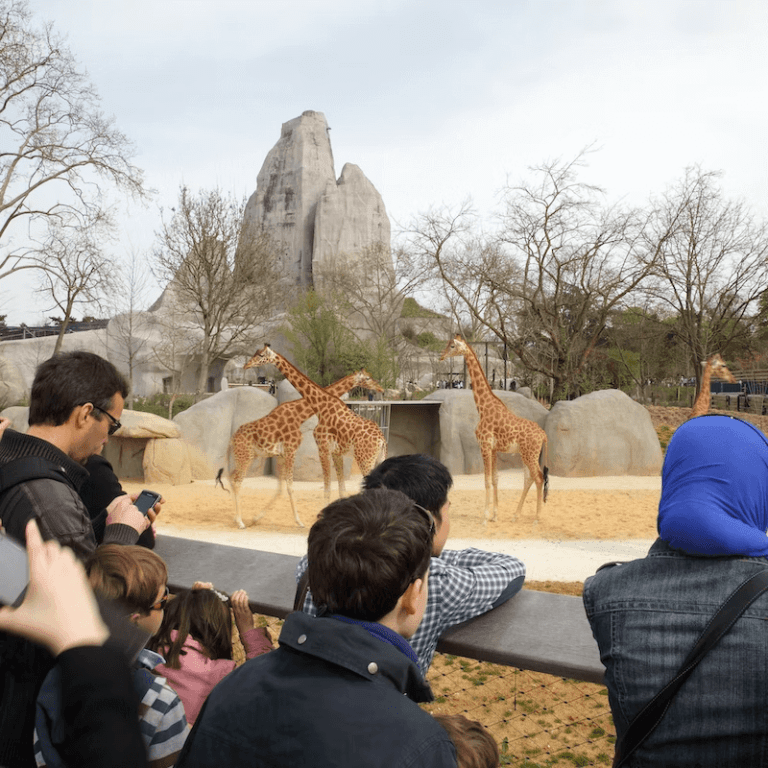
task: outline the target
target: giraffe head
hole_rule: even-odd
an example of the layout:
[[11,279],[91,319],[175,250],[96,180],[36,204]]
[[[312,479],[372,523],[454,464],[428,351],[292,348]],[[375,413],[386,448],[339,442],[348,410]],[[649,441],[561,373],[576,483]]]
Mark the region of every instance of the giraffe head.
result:
[[265,365],[274,364],[277,359],[276,353],[272,350],[270,345],[267,343],[262,349],[257,351],[254,355],[244,366],[244,371],[252,367],[260,367]]
[[719,354],[715,354],[706,361],[702,362],[702,366],[705,367],[709,365],[712,375],[717,378],[723,379],[731,383],[735,383],[736,380],[727,367]]
[[450,340],[440,358],[441,361],[445,360],[446,358],[465,355],[468,351],[468,346],[461,336],[457,334],[454,339]]
[[378,392],[383,392],[383,387],[375,380],[371,376],[364,368],[354,373],[354,387],[362,387],[371,391]]

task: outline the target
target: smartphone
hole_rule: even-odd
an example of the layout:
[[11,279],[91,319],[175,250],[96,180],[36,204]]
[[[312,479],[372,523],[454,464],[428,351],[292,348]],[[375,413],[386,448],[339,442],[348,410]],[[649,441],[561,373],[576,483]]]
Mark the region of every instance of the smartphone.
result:
[[146,516],[149,510],[153,508],[156,503],[160,500],[161,494],[156,493],[149,490],[143,490],[134,503],[135,506]]
[[9,605],[17,608],[23,601],[29,581],[28,557],[25,549],[12,538],[0,532],[0,605]]

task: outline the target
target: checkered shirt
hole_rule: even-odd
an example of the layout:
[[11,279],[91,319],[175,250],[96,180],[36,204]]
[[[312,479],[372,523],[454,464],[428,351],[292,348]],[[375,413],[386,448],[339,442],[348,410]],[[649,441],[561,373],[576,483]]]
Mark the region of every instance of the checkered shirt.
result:
[[[419,658],[419,664],[422,674],[426,676],[440,636],[449,628],[488,611],[512,581],[525,576],[525,565],[513,556],[469,548],[460,551],[444,550],[440,557],[432,557],[429,572],[427,605],[424,616],[416,632],[409,642]],[[303,606],[303,612],[315,615],[317,610],[309,591]],[[307,555],[300,560],[297,570],[297,583],[307,568]]]

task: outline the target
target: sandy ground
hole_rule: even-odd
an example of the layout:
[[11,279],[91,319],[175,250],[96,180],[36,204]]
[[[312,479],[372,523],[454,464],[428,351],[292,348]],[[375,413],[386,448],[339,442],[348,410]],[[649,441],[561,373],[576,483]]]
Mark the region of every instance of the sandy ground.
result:
[[[626,560],[642,556],[655,536],[655,519],[660,490],[660,477],[614,477],[570,478],[550,477],[550,495],[536,523],[535,485],[529,494],[518,520],[512,520],[523,485],[522,470],[510,470],[500,473],[499,489],[500,507],[497,521],[484,523],[484,479],[482,475],[457,476],[451,494],[451,530],[448,546],[455,549],[471,546],[514,554],[526,563],[530,580],[583,580],[601,564],[612,559]],[[296,482],[293,488],[298,510],[306,528],[296,527],[286,493],[273,501],[278,481],[271,477],[247,478],[241,490],[241,504],[246,530],[235,527],[232,496],[208,480],[181,486],[152,486],[167,499],[157,525],[158,533],[294,555],[305,554],[307,530],[325,504],[321,482]],[[347,480],[347,493],[359,490],[360,476]],[[138,492],[143,487],[139,482],[122,481],[127,491]],[[264,510],[264,516],[253,525],[252,518]],[[331,499],[338,497],[334,482]]]

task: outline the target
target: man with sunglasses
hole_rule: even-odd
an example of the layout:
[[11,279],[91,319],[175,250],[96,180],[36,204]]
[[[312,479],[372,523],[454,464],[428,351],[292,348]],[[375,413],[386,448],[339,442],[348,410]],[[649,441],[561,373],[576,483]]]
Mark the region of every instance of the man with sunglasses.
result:
[[[36,517],[43,540],[55,539],[69,547],[82,559],[87,558],[97,546],[89,515],[79,495],[79,490],[89,475],[83,464],[91,455],[98,452],[117,429],[129,388],[125,379],[110,362],[91,352],[77,351],[58,355],[42,363],[37,369],[31,391],[27,434],[7,429],[0,440],[0,516],[7,533],[23,544],[27,522]],[[0,765],[12,768],[34,764],[32,753],[32,715],[37,691],[50,666],[51,659],[45,650],[28,641],[0,634]],[[146,518],[133,504],[131,497],[123,494],[109,505],[103,543],[136,544],[140,534],[156,517],[152,510]]]

